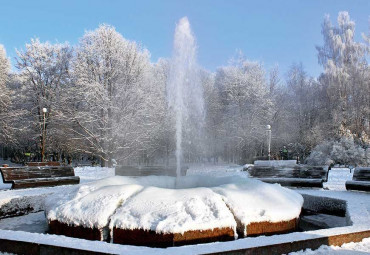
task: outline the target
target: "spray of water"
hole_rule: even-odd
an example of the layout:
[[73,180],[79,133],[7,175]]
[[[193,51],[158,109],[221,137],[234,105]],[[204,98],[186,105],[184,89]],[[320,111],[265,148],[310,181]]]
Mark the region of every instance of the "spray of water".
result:
[[167,88],[168,101],[170,109],[174,110],[176,121],[176,173],[179,178],[181,171],[182,145],[184,127],[190,124],[186,122],[197,120],[198,118],[193,116],[202,116],[204,106],[203,93],[201,85],[199,81],[199,70],[196,61],[196,54],[197,48],[195,38],[191,30],[187,17],[183,17],[179,21],[176,27],[174,39],[173,51]]

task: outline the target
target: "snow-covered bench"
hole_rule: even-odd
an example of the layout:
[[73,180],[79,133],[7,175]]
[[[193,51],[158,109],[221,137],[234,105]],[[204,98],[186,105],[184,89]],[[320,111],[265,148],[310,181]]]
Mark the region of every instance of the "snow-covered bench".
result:
[[67,166],[43,166],[37,167],[28,166],[24,167],[1,167],[0,170],[2,177],[4,183],[12,183],[12,189],[33,188],[43,186],[57,186],[62,185],[77,184],[80,182],[80,178],[77,176],[75,176],[73,167]]
[[356,167],[354,171],[353,177],[351,181],[347,181],[345,184],[347,190],[353,190],[366,191],[370,191],[370,167]]
[[323,188],[323,182],[325,182],[328,180],[328,166],[323,166],[295,165],[286,165],[288,166],[280,165],[258,165],[258,164],[247,169],[251,177],[255,177],[262,181],[269,183],[278,183],[283,186],[302,187],[314,187]]

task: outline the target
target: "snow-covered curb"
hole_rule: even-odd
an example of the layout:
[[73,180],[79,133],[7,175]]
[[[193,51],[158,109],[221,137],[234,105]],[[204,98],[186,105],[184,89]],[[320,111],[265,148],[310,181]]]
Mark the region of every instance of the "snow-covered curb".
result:
[[252,248],[304,241],[314,239],[368,231],[369,229],[365,227],[344,227],[298,233],[294,233],[270,236],[263,236],[251,238],[246,238],[228,242],[221,242],[165,248],[167,249],[120,245],[96,241],[91,241],[54,235],[30,233],[19,231],[0,230],[0,239],[5,240],[19,241],[29,243],[35,243],[48,246],[57,247],[64,247],[79,250],[85,250],[91,252],[97,252],[109,254],[142,255],[140,254],[161,254],[165,255],[174,254],[179,255],[202,254],[208,254],[222,252],[241,250]]
[[370,238],[366,238],[362,241],[357,243],[355,242],[348,243],[344,244],[341,246],[330,246],[324,245],[319,248],[320,249],[315,250],[309,249],[303,250],[296,252],[289,253],[289,255],[327,255],[348,254],[369,254],[370,252]]

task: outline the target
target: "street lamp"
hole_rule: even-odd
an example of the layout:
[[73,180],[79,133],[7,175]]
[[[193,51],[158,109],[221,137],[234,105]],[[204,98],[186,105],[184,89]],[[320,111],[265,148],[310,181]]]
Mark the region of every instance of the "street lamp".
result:
[[44,162],[45,160],[45,147],[46,131],[46,118],[47,108],[43,108],[42,110],[43,114],[43,121],[42,138],[42,146],[41,157],[41,161]]
[[270,125],[266,125],[267,138],[268,154],[268,160],[270,160],[271,156],[271,127]]

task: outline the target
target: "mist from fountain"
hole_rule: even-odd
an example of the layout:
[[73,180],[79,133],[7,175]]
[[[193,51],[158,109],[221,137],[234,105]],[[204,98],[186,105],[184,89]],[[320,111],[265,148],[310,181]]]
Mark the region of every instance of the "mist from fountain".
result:
[[204,106],[203,91],[199,77],[199,69],[196,60],[197,47],[195,38],[191,30],[190,24],[187,17],[184,17],[179,20],[175,30],[172,58],[170,64],[169,77],[167,87],[167,92],[169,108],[174,111],[176,122],[176,174],[178,178],[181,172],[182,150],[182,146],[184,134],[184,127],[186,132],[191,132],[192,126],[199,124],[204,112]]

